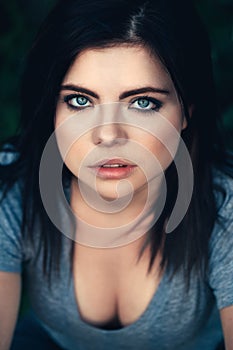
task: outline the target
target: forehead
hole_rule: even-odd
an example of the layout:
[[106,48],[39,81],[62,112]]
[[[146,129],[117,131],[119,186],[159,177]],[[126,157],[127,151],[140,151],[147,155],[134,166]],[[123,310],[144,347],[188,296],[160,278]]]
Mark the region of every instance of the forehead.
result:
[[147,48],[139,46],[130,46],[122,45],[109,48],[88,49],[82,52],[75,60],[69,69],[64,79],[64,83],[92,84],[93,88],[105,85],[112,88],[117,84],[118,86],[131,87],[137,85],[139,86],[147,84],[157,84],[168,88],[171,84],[171,80],[169,75],[157,57],[150,52]]

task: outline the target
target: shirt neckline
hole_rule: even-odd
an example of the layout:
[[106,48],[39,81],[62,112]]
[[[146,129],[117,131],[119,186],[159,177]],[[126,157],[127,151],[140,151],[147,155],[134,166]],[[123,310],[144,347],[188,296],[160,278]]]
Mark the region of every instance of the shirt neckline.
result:
[[80,326],[88,331],[97,333],[108,334],[122,334],[133,331],[138,328],[145,324],[145,320],[150,320],[155,321],[155,317],[160,314],[160,311],[163,307],[165,303],[168,296],[166,285],[169,278],[167,271],[165,269],[162,276],[157,288],[149,303],[144,311],[136,321],[128,325],[118,329],[104,329],[96,327],[86,322],[81,318],[77,302],[76,301],[74,281],[73,275],[71,276],[70,283],[70,293],[68,293],[71,297],[71,306],[73,311],[73,315],[77,320]]

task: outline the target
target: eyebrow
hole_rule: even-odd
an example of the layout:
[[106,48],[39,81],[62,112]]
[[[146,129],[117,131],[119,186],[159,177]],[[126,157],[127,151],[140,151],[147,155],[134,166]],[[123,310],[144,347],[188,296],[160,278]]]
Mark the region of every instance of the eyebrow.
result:
[[[127,91],[124,92],[120,94],[119,99],[121,100],[130,96],[132,96],[138,94],[152,92],[167,95],[169,95],[170,92],[169,91],[165,89],[148,86],[146,87],[144,87]],[[86,88],[79,86],[71,84],[66,84],[68,85],[63,85],[61,86],[61,90],[70,90],[78,92],[84,93],[93,97],[97,99],[99,99],[99,98],[98,94]]]

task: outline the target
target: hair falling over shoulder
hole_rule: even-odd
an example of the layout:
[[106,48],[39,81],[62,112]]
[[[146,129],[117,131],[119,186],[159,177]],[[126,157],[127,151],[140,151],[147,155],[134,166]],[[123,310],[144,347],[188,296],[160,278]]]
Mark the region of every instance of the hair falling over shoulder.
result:
[[[202,279],[208,267],[208,243],[217,214],[213,191],[212,166],[221,167],[226,157],[220,134],[220,117],[217,109],[213,79],[209,41],[205,29],[198,16],[193,5],[188,1],[156,0],[60,0],[43,23],[30,51],[25,67],[21,90],[21,100],[22,104],[20,130],[16,138],[8,142],[13,143],[17,155],[16,160],[7,166],[1,166],[1,183],[9,188],[15,182],[21,179],[25,185],[22,190],[23,202],[23,212],[22,229],[24,237],[33,245],[33,230],[36,221],[40,223],[41,244],[44,254],[44,271],[49,277],[54,269],[59,270],[61,243],[61,236],[53,233],[57,230],[50,221],[43,207],[39,189],[39,169],[41,156],[47,141],[54,130],[54,119],[56,104],[61,83],[67,71],[79,54],[85,49],[110,47],[125,43],[129,45],[142,45],[148,47],[160,60],[172,79],[187,120],[187,127],[181,134],[192,160],[195,180],[192,199],[187,212],[182,221],[172,234],[165,235],[165,224],[173,209],[178,191],[177,172],[173,162],[166,171],[167,193],[166,203],[161,215],[151,231],[145,246],[150,246],[151,254],[150,267],[160,247],[166,236],[163,252],[162,267],[166,265],[173,274],[183,269],[187,284],[193,271]],[[65,168],[63,174],[65,180],[70,178],[69,170]],[[192,106],[192,115],[189,115],[189,106]]]

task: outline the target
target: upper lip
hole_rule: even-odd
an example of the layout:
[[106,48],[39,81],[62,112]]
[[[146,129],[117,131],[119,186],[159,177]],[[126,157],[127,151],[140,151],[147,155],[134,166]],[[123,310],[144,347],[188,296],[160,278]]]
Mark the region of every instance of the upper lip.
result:
[[97,162],[92,165],[91,167],[101,167],[101,166],[109,164],[110,165],[114,164],[125,165],[135,166],[136,165],[130,162],[130,161],[119,158],[116,158],[112,159],[104,159]]

